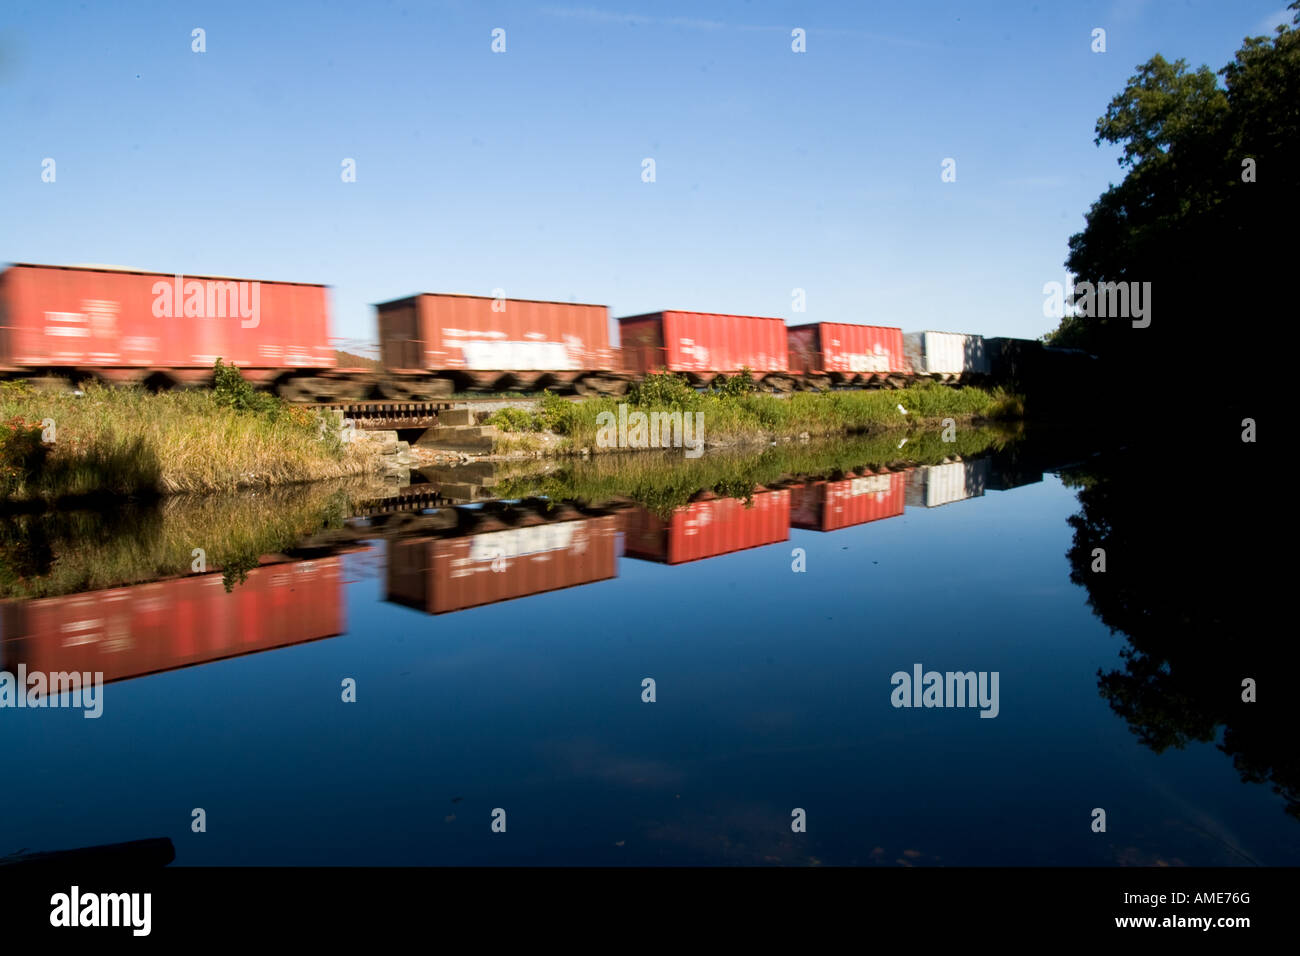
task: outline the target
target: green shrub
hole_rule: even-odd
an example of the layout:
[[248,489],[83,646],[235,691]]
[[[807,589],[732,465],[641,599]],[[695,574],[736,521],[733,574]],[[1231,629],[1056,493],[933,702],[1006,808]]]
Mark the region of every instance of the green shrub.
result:
[[720,375],[712,384],[712,390],[722,397],[741,397],[752,393],[756,390],[757,386],[748,367],[744,365],[739,372],[731,376]]
[[538,404],[537,415],[541,428],[559,435],[570,434],[579,417],[579,409],[576,404],[548,391],[543,392]]
[[534,432],[540,430],[541,424],[537,416],[532,412],[526,409],[514,407],[506,407],[494,412],[486,421],[487,425],[494,426],[506,432]]
[[238,410],[265,414],[273,418],[278,417],[286,403],[270,393],[259,391],[249,382],[243,378],[237,367],[225,365],[219,357],[214,364],[214,379],[213,396],[218,405]]
[[674,373],[649,373],[642,381],[633,384],[628,394],[629,405],[660,410],[679,411],[692,410],[700,405],[701,396],[689,383],[685,376]]

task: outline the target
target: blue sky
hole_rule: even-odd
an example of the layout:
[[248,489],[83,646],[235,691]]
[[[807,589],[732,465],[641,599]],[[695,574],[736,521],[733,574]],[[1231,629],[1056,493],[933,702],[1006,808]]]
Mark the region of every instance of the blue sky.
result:
[[[1065,279],[1066,244],[1092,200],[1121,174],[1114,149],[1093,146],[1093,124],[1139,63],[1156,53],[1219,69],[1247,35],[1263,34],[1285,18],[1285,0],[931,3],[621,2],[94,3],[6,0],[0,20],[0,261],[106,263],[153,270],[328,283],[339,337],[373,340],[373,303],[422,290],[608,303],[614,316],[676,308],[1025,336],[1045,333],[1042,285]],[[806,30],[807,53],[791,52],[791,29]],[[940,182],[943,159],[956,159],[957,181]],[[194,27],[206,30],[206,53],[190,50]],[[341,182],[343,159],[356,160],[357,182]],[[1095,27],[1107,30],[1105,54],[1090,49]],[[491,52],[493,28],[505,29],[506,52]],[[656,182],[642,182],[642,159],[655,159]],[[46,157],[56,160],[56,182],[40,180]],[[792,311],[795,288],[806,290],[806,312]]]

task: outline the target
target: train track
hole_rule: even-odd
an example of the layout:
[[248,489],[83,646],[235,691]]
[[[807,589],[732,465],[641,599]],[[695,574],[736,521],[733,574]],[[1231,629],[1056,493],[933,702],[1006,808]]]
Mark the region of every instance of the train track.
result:
[[[453,397],[428,401],[373,400],[344,402],[308,403],[308,407],[323,410],[341,411],[345,419],[351,420],[356,428],[367,430],[400,429],[433,427],[439,424],[438,415],[443,410],[472,409],[478,412],[490,412],[509,407],[532,408],[540,399],[535,396]],[[832,388],[828,391],[870,391],[876,389],[849,386]],[[573,402],[584,402],[588,397],[579,395],[565,395],[560,397]],[[791,393],[778,393],[776,397],[789,398]]]
[[356,428],[370,430],[397,429],[431,427],[438,424],[438,412],[453,409],[454,403],[448,400],[419,402],[393,401],[374,401],[311,403],[308,407],[323,411],[341,412],[344,419],[352,422]]
[[[472,409],[476,411],[492,411],[507,407],[532,407],[538,400],[531,397],[511,398],[491,397],[487,398],[452,398],[429,401],[390,401],[386,400],[318,403],[309,403],[307,407],[324,411],[342,412],[343,418],[352,421],[356,428],[367,430],[401,429],[431,427],[439,425],[438,414],[444,411],[460,409]],[[582,401],[582,396],[566,396],[567,400]]]
[[421,484],[403,488],[389,496],[369,500],[356,507],[353,517],[373,518],[378,516],[406,512],[419,512],[429,509],[445,508],[462,502],[442,494],[438,486],[430,484]]

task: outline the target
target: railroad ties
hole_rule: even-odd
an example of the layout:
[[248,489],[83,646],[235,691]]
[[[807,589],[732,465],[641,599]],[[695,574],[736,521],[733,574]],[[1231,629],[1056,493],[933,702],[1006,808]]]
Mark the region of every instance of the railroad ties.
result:
[[536,498],[510,501],[494,500],[472,508],[447,496],[434,484],[422,484],[400,489],[391,495],[355,503],[349,518],[342,527],[322,530],[303,539],[284,552],[299,557],[338,553],[339,549],[381,538],[390,539],[416,536],[467,537],[488,532],[554,524],[570,520],[614,514],[627,507],[622,501],[590,506],[579,506]]
[[393,494],[371,499],[361,502],[355,507],[353,517],[368,518],[405,512],[417,512],[448,507],[462,502],[443,493],[438,485],[422,483],[398,488]]
[[448,401],[366,401],[362,402],[320,403],[311,406],[318,409],[341,411],[344,419],[352,422],[355,428],[365,430],[390,430],[434,427],[439,424],[438,414],[453,408],[455,403]]

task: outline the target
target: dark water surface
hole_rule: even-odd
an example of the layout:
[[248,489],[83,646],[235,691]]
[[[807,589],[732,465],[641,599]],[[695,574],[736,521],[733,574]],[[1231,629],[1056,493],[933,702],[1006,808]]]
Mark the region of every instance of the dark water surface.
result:
[[[1120,498],[1083,453],[1075,470],[1000,469],[979,460],[767,485],[747,503],[709,491],[674,512],[640,507],[584,511],[536,524],[482,523],[480,535],[378,535],[356,529],[345,547],[262,559],[229,594],[215,573],[5,602],[3,669],[104,669],[103,716],[87,720],[79,709],[0,709],[0,748],[9,771],[0,794],[0,854],[170,836],[182,864],[1300,864],[1300,826],[1285,778],[1297,750],[1246,726],[1232,745],[1241,673],[1198,645],[1156,653],[1107,628],[1128,613],[1148,622],[1157,611],[1135,607],[1117,527],[1143,508],[1121,507],[1090,523],[1112,537],[1107,578],[1090,578],[1091,542],[1068,519],[1081,514],[1080,486],[1111,489],[1094,503],[1092,518]],[[893,707],[891,674],[922,670],[998,673],[997,716],[981,717],[979,707]],[[206,810],[207,832],[191,832],[192,809]],[[1190,684],[1167,692],[1159,682],[1192,673]],[[807,833],[791,832],[794,809],[806,811]],[[1107,832],[1092,831],[1093,808],[1106,810]],[[341,700],[343,679],[356,680],[356,702]],[[505,809],[506,833],[492,832],[494,809]],[[643,702],[643,678],[655,681],[655,702]],[[1146,502],[1136,478],[1122,486]]]

